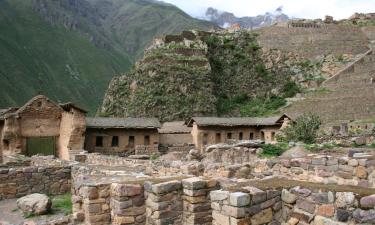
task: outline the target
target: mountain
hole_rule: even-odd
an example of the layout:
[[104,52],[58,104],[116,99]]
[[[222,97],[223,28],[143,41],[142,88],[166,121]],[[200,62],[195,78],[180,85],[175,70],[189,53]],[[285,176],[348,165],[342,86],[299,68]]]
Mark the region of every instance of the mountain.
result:
[[274,12],[267,12],[266,14],[253,17],[237,17],[232,13],[223,11],[223,12],[211,7],[206,10],[204,18],[222,27],[228,27],[234,24],[239,24],[242,28],[251,29],[270,26],[276,23],[285,22],[289,20],[289,17],[282,12],[282,7],[277,8]]
[[0,0],[0,108],[20,105],[40,92],[59,102],[72,101],[86,108],[94,113],[99,105],[109,82],[114,76],[128,71],[135,60],[143,55],[144,48],[149,45],[152,39],[156,36],[169,33],[177,33],[186,29],[201,29],[205,30],[215,27],[212,23],[195,19],[191,17],[173,5],[149,0],[8,0]]

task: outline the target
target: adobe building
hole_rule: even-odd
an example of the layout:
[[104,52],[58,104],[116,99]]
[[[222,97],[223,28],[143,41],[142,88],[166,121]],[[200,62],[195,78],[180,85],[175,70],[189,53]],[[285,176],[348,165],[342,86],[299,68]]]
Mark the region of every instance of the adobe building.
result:
[[196,148],[202,151],[204,146],[212,144],[223,143],[233,139],[236,140],[256,140],[258,139],[263,140],[267,143],[277,142],[275,136],[280,129],[288,124],[292,119],[285,114],[277,117],[261,118],[240,117],[234,118],[204,117],[193,117],[187,122],[187,126],[192,128],[191,134]]
[[85,124],[85,115],[87,112],[71,103],[61,104],[60,105],[54,102],[42,95],[38,95],[30,100],[23,106],[19,108],[0,109],[0,155],[6,156],[16,154],[22,154],[30,156],[38,154],[47,155],[54,155],[65,160],[69,160],[72,155],[83,149],[84,142]]
[[184,121],[175,121],[171,122],[164,122],[159,130],[160,142],[161,145],[169,145],[184,144],[188,144],[193,143],[192,136],[191,134],[192,128],[187,126]]
[[90,118],[86,118],[86,133],[85,150],[91,153],[111,154],[125,156],[134,154],[141,155],[151,155],[158,152],[159,142],[159,137],[158,128],[160,128],[160,122],[155,118],[115,118],[94,117]]

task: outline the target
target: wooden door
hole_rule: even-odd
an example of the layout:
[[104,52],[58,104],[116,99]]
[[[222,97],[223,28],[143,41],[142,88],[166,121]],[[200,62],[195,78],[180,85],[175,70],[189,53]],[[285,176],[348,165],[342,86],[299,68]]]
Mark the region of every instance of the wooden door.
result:
[[44,155],[56,155],[56,138],[54,137],[34,137],[30,138],[27,138],[27,142],[26,146],[27,154],[28,156],[32,156],[37,154]]

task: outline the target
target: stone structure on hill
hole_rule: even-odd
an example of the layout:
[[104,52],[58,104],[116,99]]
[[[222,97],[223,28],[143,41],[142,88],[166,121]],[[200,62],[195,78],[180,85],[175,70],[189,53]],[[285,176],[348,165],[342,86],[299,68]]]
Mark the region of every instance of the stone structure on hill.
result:
[[64,159],[69,160],[72,154],[83,149],[85,127],[86,129],[85,117],[86,111],[70,103],[60,105],[53,102],[44,96],[40,95],[33,98],[23,106],[19,108],[11,108],[0,111],[0,151],[4,156],[18,153],[28,155],[41,154],[56,155]]
[[291,106],[284,109],[285,112],[291,114],[297,114],[305,112],[313,112],[319,115],[323,120],[326,123],[338,125],[342,122],[344,122],[374,118],[375,114],[374,94],[375,86],[371,81],[374,73],[375,73],[375,55],[371,49],[359,59],[323,83],[321,87],[328,91],[312,93],[306,96],[304,100],[298,101],[292,104]]

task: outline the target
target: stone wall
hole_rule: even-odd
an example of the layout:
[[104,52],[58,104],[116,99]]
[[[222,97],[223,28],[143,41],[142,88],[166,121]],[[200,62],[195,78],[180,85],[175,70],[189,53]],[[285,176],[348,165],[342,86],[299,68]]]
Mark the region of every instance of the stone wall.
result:
[[[260,45],[268,49],[277,49],[289,52],[297,53],[301,56],[308,58],[314,58],[317,56],[331,54],[338,56],[344,54],[351,54],[355,55],[363,53],[367,51],[369,42],[367,36],[358,28],[351,26],[337,25],[331,24],[321,25],[321,28],[313,28],[315,29],[300,27],[278,27],[276,26],[264,28],[257,31],[260,34],[258,40]],[[370,32],[365,32],[370,36]]]
[[349,152],[349,156],[335,157],[324,155],[318,155],[311,157],[297,158],[291,159],[271,160],[267,163],[271,170],[273,175],[278,175],[287,176],[297,180],[303,180],[321,183],[326,183],[344,185],[350,185],[375,188],[375,174],[374,170],[375,166],[375,160],[374,156],[363,153],[353,153],[352,156]]
[[270,190],[264,191],[250,186],[242,188],[247,192],[232,192],[220,190],[210,192],[211,202],[211,206],[213,209],[213,224],[218,225],[245,225],[249,224],[253,225],[270,224],[281,219],[282,202],[281,204],[281,192],[277,190]]
[[109,155],[103,155],[99,153],[88,153],[86,159],[86,163],[91,164],[93,164],[105,166],[129,166],[140,163],[146,165],[144,166],[151,165],[152,162],[149,160],[135,159],[124,157],[115,156]]
[[0,168],[0,199],[6,199],[17,198],[33,193],[41,193],[55,195],[62,194],[70,192],[71,186],[71,166],[38,166],[16,167],[11,167],[5,166]]
[[136,146],[135,147],[135,155],[151,155],[158,154],[159,152],[159,145],[138,145]]
[[321,189],[317,190],[308,188],[295,187],[288,189],[278,190],[270,188],[266,190],[261,190],[252,186],[242,187],[240,191],[232,191],[220,190],[211,192],[211,206],[213,210],[213,224],[218,225],[258,225],[265,224],[269,225],[274,224],[328,224],[333,225],[356,224],[374,224],[375,220],[374,216],[375,195],[365,196],[364,197],[352,192],[344,192],[326,191]]
[[140,179],[121,183],[101,182],[80,182],[78,179],[73,188],[73,217],[76,222],[83,222],[86,224],[113,224],[117,225],[128,224],[173,224],[177,225],[188,224],[211,224],[212,220],[211,213],[212,213],[209,193],[213,190],[217,189],[217,182],[214,180],[194,177],[185,179],[181,178],[170,178],[166,180],[160,179]]

